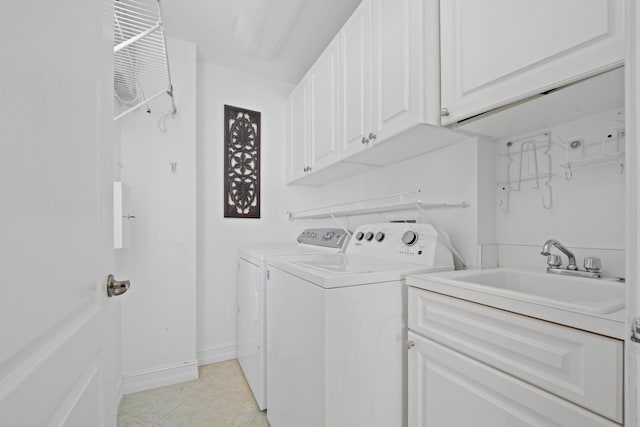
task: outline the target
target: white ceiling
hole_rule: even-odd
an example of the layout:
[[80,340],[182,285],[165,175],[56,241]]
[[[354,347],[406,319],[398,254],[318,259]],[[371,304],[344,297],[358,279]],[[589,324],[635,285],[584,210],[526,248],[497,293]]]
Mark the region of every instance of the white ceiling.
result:
[[197,43],[199,59],[285,81],[297,83],[362,0],[161,0],[161,5],[166,35]]

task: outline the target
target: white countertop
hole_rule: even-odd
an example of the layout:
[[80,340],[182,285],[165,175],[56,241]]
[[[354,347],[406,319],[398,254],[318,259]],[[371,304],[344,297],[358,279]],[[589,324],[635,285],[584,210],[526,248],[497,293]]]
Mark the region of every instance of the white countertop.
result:
[[414,287],[485,305],[539,319],[623,340],[626,336],[625,321],[625,309],[605,314],[583,312],[550,306],[540,302],[535,302],[491,293],[491,289],[487,287],[482,289],[455,282],[448,277],[455,277],[456,272],[431,274],[433,273],[406,276],[407,285]]
[[402,281],[407,275],[450,270],[450,266],[427,266],[420,264],[402,262],[354,254],[342,254],[322,254],[303,256],[283,256],[269,260],[269,265],[310,282],[323,288],[336,288],[368,284]]

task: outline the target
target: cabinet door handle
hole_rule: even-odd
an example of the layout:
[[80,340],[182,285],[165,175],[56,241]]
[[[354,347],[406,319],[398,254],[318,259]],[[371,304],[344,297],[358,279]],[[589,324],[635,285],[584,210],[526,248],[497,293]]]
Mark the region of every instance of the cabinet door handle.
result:
[[441,108],[441,116],[444,117],[449,116],[450,114],[449,110],[447,109],[449,108]]
[[371,141],[375,140],[377,137],[378,136],[372,133],[370,133],[368,139]]
[[415,346],[415,342],[412,340],[408,342],[407,346],[409,350]]
[[370,140],[365,137],[363,137],[361,141],[362,144],[367,144],[369,141]]

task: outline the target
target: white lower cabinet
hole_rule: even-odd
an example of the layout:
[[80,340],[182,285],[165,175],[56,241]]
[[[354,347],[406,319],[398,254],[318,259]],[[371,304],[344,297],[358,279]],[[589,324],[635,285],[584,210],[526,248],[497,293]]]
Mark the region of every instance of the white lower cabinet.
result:
[[569,426],[581,427],[602,426],[618,426],[615,423],[526,383],[428,339],[411,332],[408,339],[415,344],[409,352],[409,427],[476,426],[480,427]]
[[530,426],[618,426],[622,424],[623,378],[623,342],[617,340],[416,288],[410,287],[408,307],[409,344],[408,367],[409,427],[475,426],[507,427]]

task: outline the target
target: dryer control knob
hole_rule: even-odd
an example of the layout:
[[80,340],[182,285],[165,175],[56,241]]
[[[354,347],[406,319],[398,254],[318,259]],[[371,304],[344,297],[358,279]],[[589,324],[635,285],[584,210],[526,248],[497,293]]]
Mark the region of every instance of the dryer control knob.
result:
[[363,239],[364,235],[364,233],[362,232],[357,232],[355,236],[356,240],[361,241]]
[[375,239],[376,241],[381,242],[384,240],[385,236],[386,235],[382,232],[378,232],[377,234],[376,232]]
[[418,240],[418,236],[416,232],[412,231],[408,231],[404,233],[402,237],[402,241],[405,245],[410,246],[414,245],[417,241]]
[[367,232],[365,236],[365,238],[367,241],[371,241],[373,239],[374,235],[372,232]]

